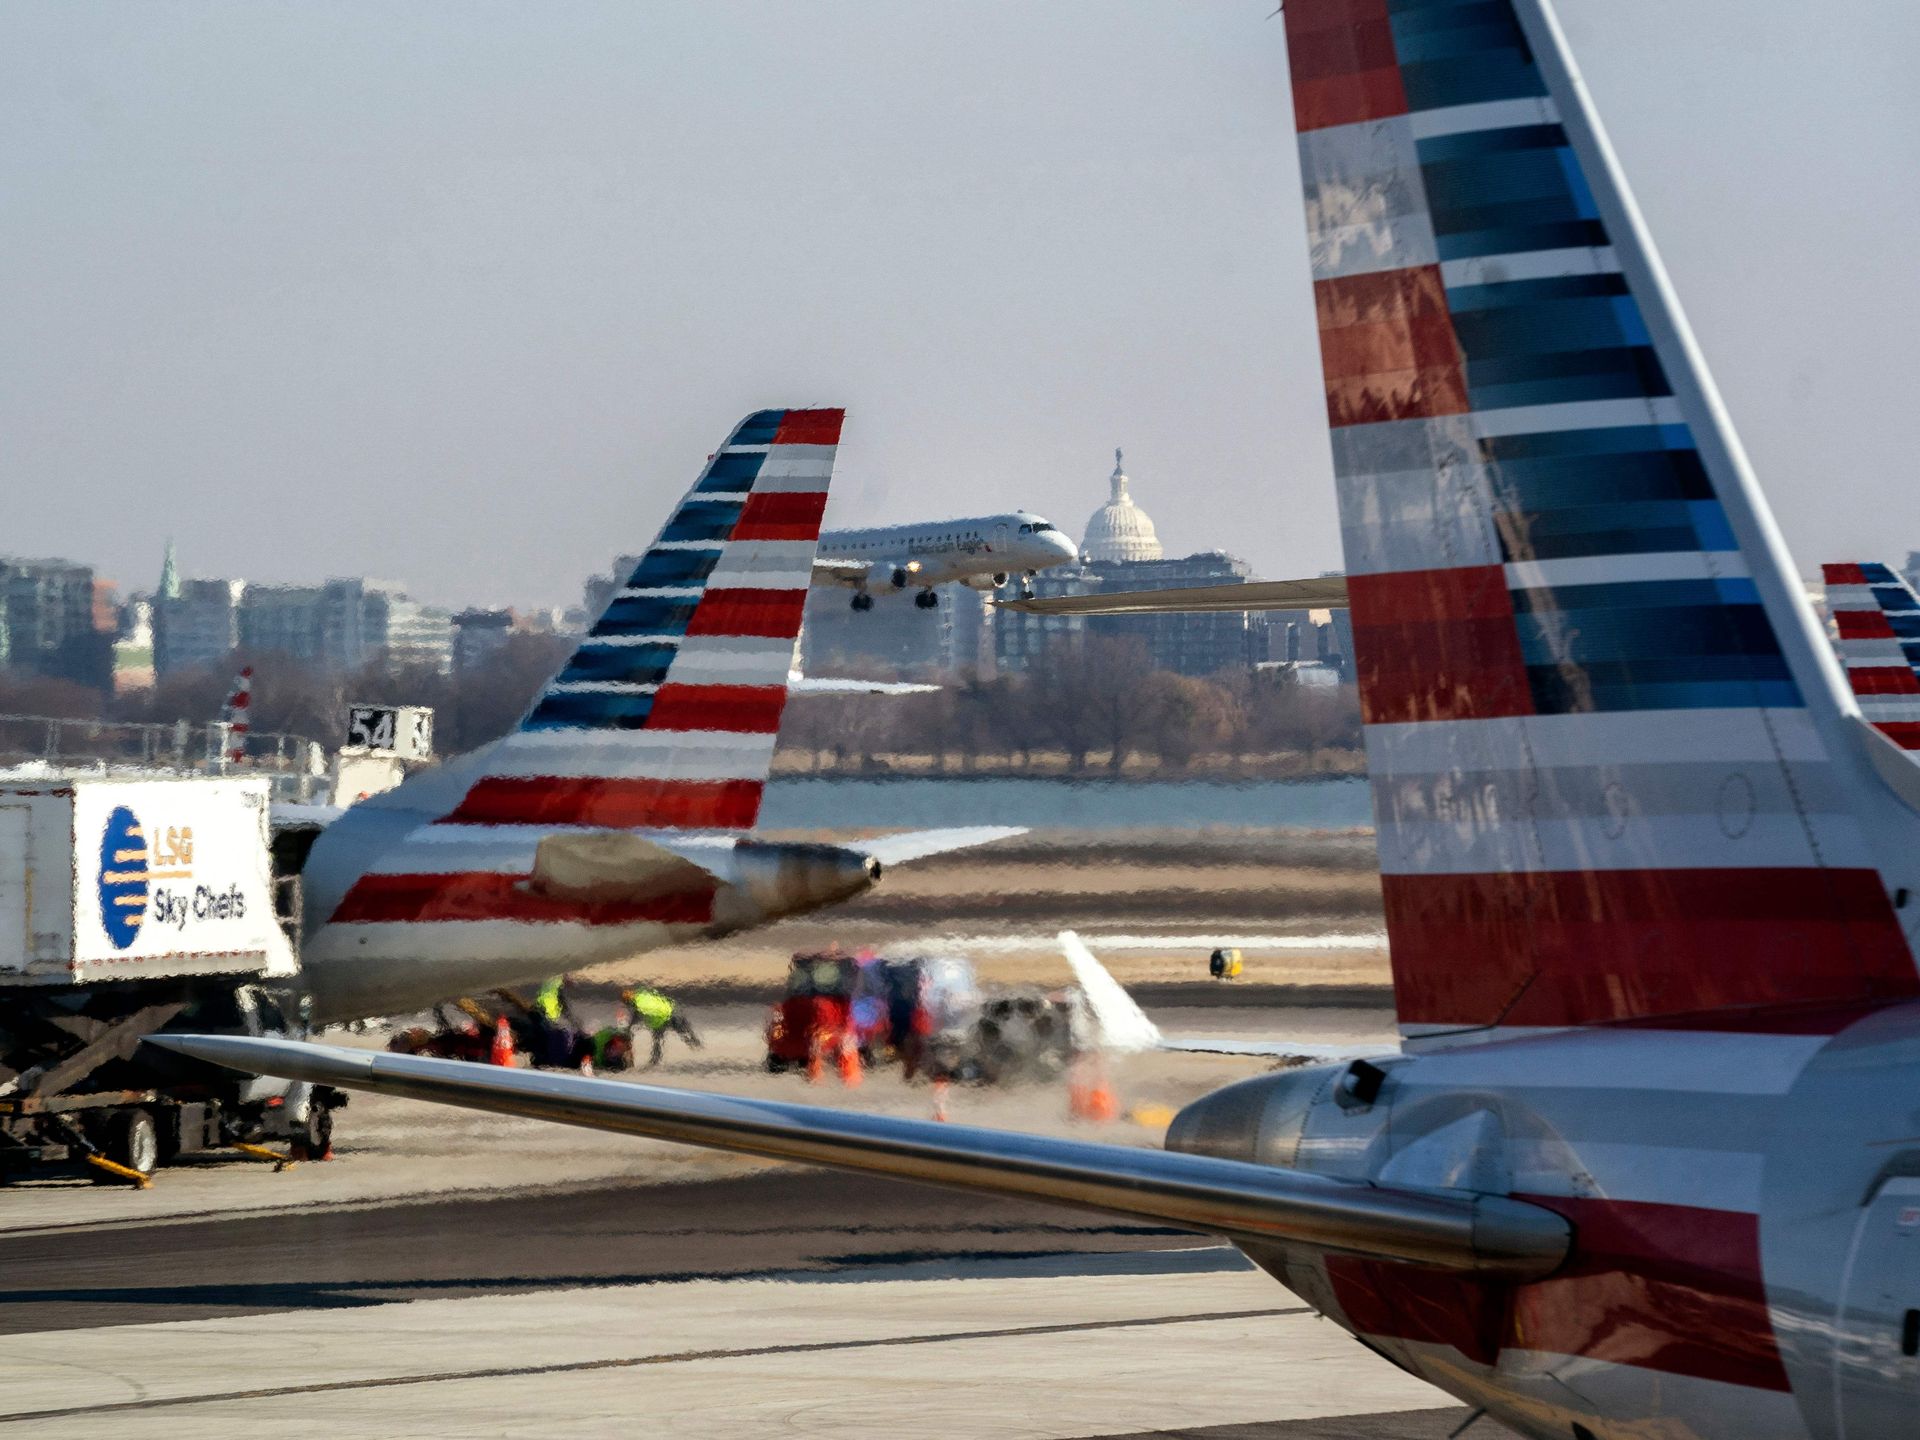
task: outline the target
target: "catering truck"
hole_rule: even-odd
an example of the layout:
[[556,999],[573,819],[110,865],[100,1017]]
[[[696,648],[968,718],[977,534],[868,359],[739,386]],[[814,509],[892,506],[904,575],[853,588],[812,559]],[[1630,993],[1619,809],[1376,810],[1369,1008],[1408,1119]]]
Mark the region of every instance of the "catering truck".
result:
[[286,1139],[297,1151],[326,1152],[337,1092],[247,1079],[139,1043],[162,1028],[299,1036],[298,878],[275,876],[267,779],[145,774],[0,780],[0,1183],[57,1167],[105,1179],[138,1180],[174,1156],[215,1147]]

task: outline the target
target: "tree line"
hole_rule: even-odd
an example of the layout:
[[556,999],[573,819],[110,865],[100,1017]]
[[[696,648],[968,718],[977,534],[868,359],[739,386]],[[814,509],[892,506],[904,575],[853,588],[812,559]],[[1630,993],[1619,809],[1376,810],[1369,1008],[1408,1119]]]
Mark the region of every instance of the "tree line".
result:
[[[1139,640],[1089,636],[1081,647],[1048,655],[1045,664],[1026,672],[954,682],[933,693],[906,696],[796,695],[787,708],[779,742],[783,769],[867,773],[903,769],[939,773],[997,770],[1116,774],[1143,767],[1181,772],[1224,765],[1283,773],[1359,768],[1360,717],[1353,687],[1301,686],[1287,672],[1231,672],[1203,679],[1155,669]],[[515,633],[476,665],[453,674],[381,657],[358,672],[340,675],[279,653],[236,654],[226,666],[168,675],[150,689],[114,696],[69,681],[0,669],[0,715],[201,726],[218,719],[241,665],[254,669],[249,722],[255,735],[286,734],[338,747],[348,703],[429,705],[435,710],[436,750],[444,756],[471,750],[510,731],[577,642],[551,634]]]
[[1183,771],[1225,765],[1286,773],[1359,768],[1360,714],[1353,686],[1302,686],[1289,671],[1233,671],[1203,679],[1155,669],[1139,639],[1087,636],[1079,647],[1052,653],[1034,670],[951,684],[934,693],[897,697],[820,694],[791,702],[779,741],[788,766],[813,770],[872,771],[904,767],[964,773],[985,768],[1119,774],[1130,767]]

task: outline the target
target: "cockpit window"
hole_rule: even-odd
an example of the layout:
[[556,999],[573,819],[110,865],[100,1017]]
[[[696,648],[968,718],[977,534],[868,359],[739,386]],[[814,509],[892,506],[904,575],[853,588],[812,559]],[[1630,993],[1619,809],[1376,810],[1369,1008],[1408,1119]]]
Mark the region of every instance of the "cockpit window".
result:
[[1029,533],[1037,527],[1024,523],[1019,526],[1019,532],[1023,534]]

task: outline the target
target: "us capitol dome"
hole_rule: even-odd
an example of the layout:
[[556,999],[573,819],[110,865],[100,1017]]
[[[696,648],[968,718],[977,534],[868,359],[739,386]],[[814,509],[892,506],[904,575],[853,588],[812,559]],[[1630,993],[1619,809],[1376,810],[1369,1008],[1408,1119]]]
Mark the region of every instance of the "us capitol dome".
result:
[[1128,478],[1122,466],[1122,451],[1116,448],[1114,469],[1110,478],[1111,496],[1091,517],[1086,527],[1081,547],[1083,556],[1090,561],[1151,561],[1163,558],[1163,550],[1150,517],[1132,501],[1128,494]]

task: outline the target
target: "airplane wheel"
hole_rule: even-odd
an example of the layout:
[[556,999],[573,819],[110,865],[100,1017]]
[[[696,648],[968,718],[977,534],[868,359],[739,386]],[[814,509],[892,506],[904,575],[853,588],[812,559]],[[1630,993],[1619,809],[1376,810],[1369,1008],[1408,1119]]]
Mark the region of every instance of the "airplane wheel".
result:
[[851,607],[855,612],[865,612],[871,610],[874,602],[872,596],[863,593],[852,596]]
[[924,590],[915,596],[915,603],[918,608],[927,609],[938,608],[938,598],[932,591]]

